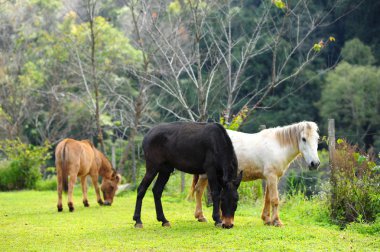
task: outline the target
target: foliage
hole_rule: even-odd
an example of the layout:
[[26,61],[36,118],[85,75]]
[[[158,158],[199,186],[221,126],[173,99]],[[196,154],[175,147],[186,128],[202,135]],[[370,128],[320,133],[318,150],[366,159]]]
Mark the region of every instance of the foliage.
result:
[[240,203],[246,203],[255,202],[263,198],[264,193],[263,191],[262,180],[256,180],[252,181],[242,182],[238,188],[239,200]]
[[[130,43],[129,39],[121,32],[110,24],[104,17],[99,16],[95,18],[94,23],[96,38],[96,44],[97,50],[96,57],[97,63],[102,70],[107,70],[111,68],[113,62],[120,61],[126,64],[141,64],[142,60],[142,52],[134,48]],[[63,25],[61,26],[62,32],[69,36],[66,40],[66,42],[71,43],[72,46],[81,48],[83,46],[89,44],[89,35],[90,31],[88,23],[83,23],[77,24],[76,21],[78,17],[75,12],[71,12],[66,15]],[[86,58],[86,54],[81,57]],[[84,50],[89,48],[82,48]],[[71,41],[75,43],[73,45]]]
[[35,190],[40,191],[53,191],[57,190],[57,178],[54,176],[53,176],[46,179],[42,179],[38,180],[35,186]]
[[244,121],[248,114],[248,107],[246,106],[244,106],[239,112],[238,114],[233,116],[230,124],[228,124],[226,123],[224,115],[221,116],[219,121],[221,125],[222,125],[227,129],[235,131],[237,131],[240,127]]
[[263,203],[257,204],[239,204],[235,217],[235,225],[233,229],[228,230],[216,228],[211,220],[212,208],[204,208],[205,215],[209,219],[209,223],[199,223],[193,218],[194,203],[183,200],[181,195],[168,195],[165,191],[162,199],[165,214],[172,224],[172,228],[163,228],[156,219],[153,195],[151,191],[147,191],[142,208],[142,219],[144,223],[144,229],[134,230],[132,219],[136,196],[134,192],[115,198],[111,207],[101,207],[96,202],[96,197],[92,187],[88,189],[90,208],[84,208],[82,204],[82,196],[78,186],[74,192],[74,203],[78,206],[73,214],[68,211],[66,205],[67,198],[64,196],[64,210],[61,214],[56,212],[57,193],[48,191],[39,192],[31,191],[0,193],[0,237],[4,238],[0,244],[0,251],[102,251],[106,250],[119,251],[227,251],[239,250],[248,251],[303,251],[308,249],[318,251],[375,251],[380,249],[380,238],[377,233],[371,234],[357,228],[343,231],[327,222],[328,218],[323,207],[318,201],[305,199],[301,197],[288,199],[281,206],[281,218],[287,226],[279,228],[264,225],[260,217]]
[[357,38],[354,38],[354,39],[347,41],[342,49],[341,53],[342,55],[343,60],[353,65],[361,65],[363,66],[368,65],[372,65],[375,61],[371,48],[365,44]]
[[331,207],[330,211],[332,219],[339,224],[342,225],[355,221],[372,222],[376,219],[376,215],[380,212],[380,188],[379,184],[380,178],[380,173],[375,163],[364,153],[358,151],[356,146],[352,146],[344,140],[338,141],[337,149],[334,153],[333,166],[331,177],[332,194],[331,199]]
[[379,134],[380,118],[380,90],[378,87],[378,81],[380,78],[380,69],[372,66],[366,66],[352,65],[343,61],[332,71],[327,74],[325,87],[323,87],[321,100],[317,104],[320,110],[321,116],[326,123],[328,118],[334,118],[336,121],[337,129],[336,129],[338,136],[347,136],[347,138],[362,145],[366,139],[367,146],[374,144],[374,141],[367,137],[366,134],[370,134],[374,135]]
[[[310,199],[315,196],[324,191],[323,187],[329,177],[329,154],[327,150],[323,149],[317,152],[320,160],[320,166],[315,170],[310,170],[304,161],[299,159],[292,163],[282,179],[280,185],[287,197],[292,197],[301,194]],[[282,180],[286,180],[283,183]]]
[[272,0],[273,3],[277,8],[282,9],[286,8],[286,3],[281,0]]
[[36,183],[41,177],[40,168],[50,157],[50,153],[49,151],[50,145],[46,142],[44,146],[35,146],[23,143],[19,139],[15,140],[6,140],[0,141],[0,149],[10,162],[9,166],[1,168],[0,185],[0,190],[29,189],[35,188]]

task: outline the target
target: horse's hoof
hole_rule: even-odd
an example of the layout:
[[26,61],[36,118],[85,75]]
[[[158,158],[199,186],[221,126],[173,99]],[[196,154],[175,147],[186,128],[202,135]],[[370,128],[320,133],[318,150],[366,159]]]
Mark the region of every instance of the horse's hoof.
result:
[[62,212],[63,210],[62,204],[58,204],[57,206],[58,212]]
[[143,228],[143,224],[141,223],[137,223],[133,226],[136,228],[141,228],[139,229]]
[[200,218],[198,218],[198,222],[207,222],[207,219],[204,217]]
[[273,225],[272,224],[271,221],[266,221],[265,220],[264,225],[269,226]]
[[282,222],[279,220],[274,220],[272,223],[272,225],[276,227],[280,227],[284,226]]
[[226,229],[230,229],[233,228],[234,225],[233,224],[229,225],[222,224],[222,228]]
[[74,211],[74,208],[73,203],[69,202],[71,203],[68,203],[69,211],[72,212]]
[[163,225],[161,226],[166,227],[171,227],[171,226],[170,222],[166,222],[161,224]]
[[102,200],[98,200],[98,204],[101,205],[103,205],[104,204]]
[[111,203],[107,201],[104,201],[104,206],[111,206]]
[[222,222],[215,222],[215,227],[222,228],[223,226],[222,227]]
[[83,200],[84,207],[89,207],[90,206],[87,200],[85,200],[84,202]]

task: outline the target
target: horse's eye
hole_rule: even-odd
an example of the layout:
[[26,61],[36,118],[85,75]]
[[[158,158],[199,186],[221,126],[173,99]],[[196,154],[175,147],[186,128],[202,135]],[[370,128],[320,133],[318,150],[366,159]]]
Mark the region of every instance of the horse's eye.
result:
[[306,142],[306,138],[302,137],[302,141],[305,142]]

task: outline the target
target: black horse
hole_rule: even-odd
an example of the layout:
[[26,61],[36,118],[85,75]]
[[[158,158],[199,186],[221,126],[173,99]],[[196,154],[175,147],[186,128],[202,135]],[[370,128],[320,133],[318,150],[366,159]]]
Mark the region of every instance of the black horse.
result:
[[[164,215],[161,200],[162,193],[165,185],[174,169],[175,168],[181,171],[192,174],[207,174],[212,194],[213,204],[213,218],[216,225],[226,228],[233,228],[233,223],[234,213],[237,207],[238,196],[237,189],[241,181],[242,175],[237,176],[237,160],[232,143],[226,131],[220,124],[212,123],[191,123],[179,122],[168,124],[160,125],[153,128],[145,135],[143,142],[143,147],[146,163],[146,173],[138,188],[135,212],[133,218],[136,222],[135,227],[142,228],[141,213],[142,201],[147,189],[158,173],[158,177],[153,188],[157,219],[162,222],[162,226],[170,226],[169,222]],[[222,221],[220,217],[219,209],[221,209],[222,215]]]

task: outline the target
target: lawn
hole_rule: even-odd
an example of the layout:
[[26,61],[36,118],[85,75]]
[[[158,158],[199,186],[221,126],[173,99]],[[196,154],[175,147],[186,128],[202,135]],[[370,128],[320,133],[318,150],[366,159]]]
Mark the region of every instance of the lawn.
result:
[[[145,251],[233,251],[237,250],[242,251],[318,251],[322,250],[347,251],[369,251],[380,250],[380,237],[378,233],[373,235],[359,233],[354,230],[342,231],[337,227],[328,223],[325,212],[320,210],[313,202],[296,199],[283,203],[281,214],[285,226],[281,228],[264,226],[260,218],[261,202],[254,204],[240,204],[235,218],[235,228],[228,230],[216,228],[211,221],[207,223],[199,223],[193,218],[194,203],[186,200],[184,195],[170,195],[164,192],[163,203],[166,216],[172,224],[172,228],[164,228],[155,219],[155,213],[152,192],[148,191],[143,202],[142,217],[144,224],[144,229],[134,229],[132,219],[135,201],[135,192],[131,192],[115,198],[114,204],[110,207],[101,207],[97,205],[92,188],[89,188],[89,196],[90,208],[83,208],[79,187],[75,189],[75,212],[70,213],[67,208],[65,197],[64,212],[58,213],[56,209],[56,191],[39,191],[0,192],[0,251],[128,251],[132,250]],[[211,218],[211,208],[205,208],[206,217]]]

